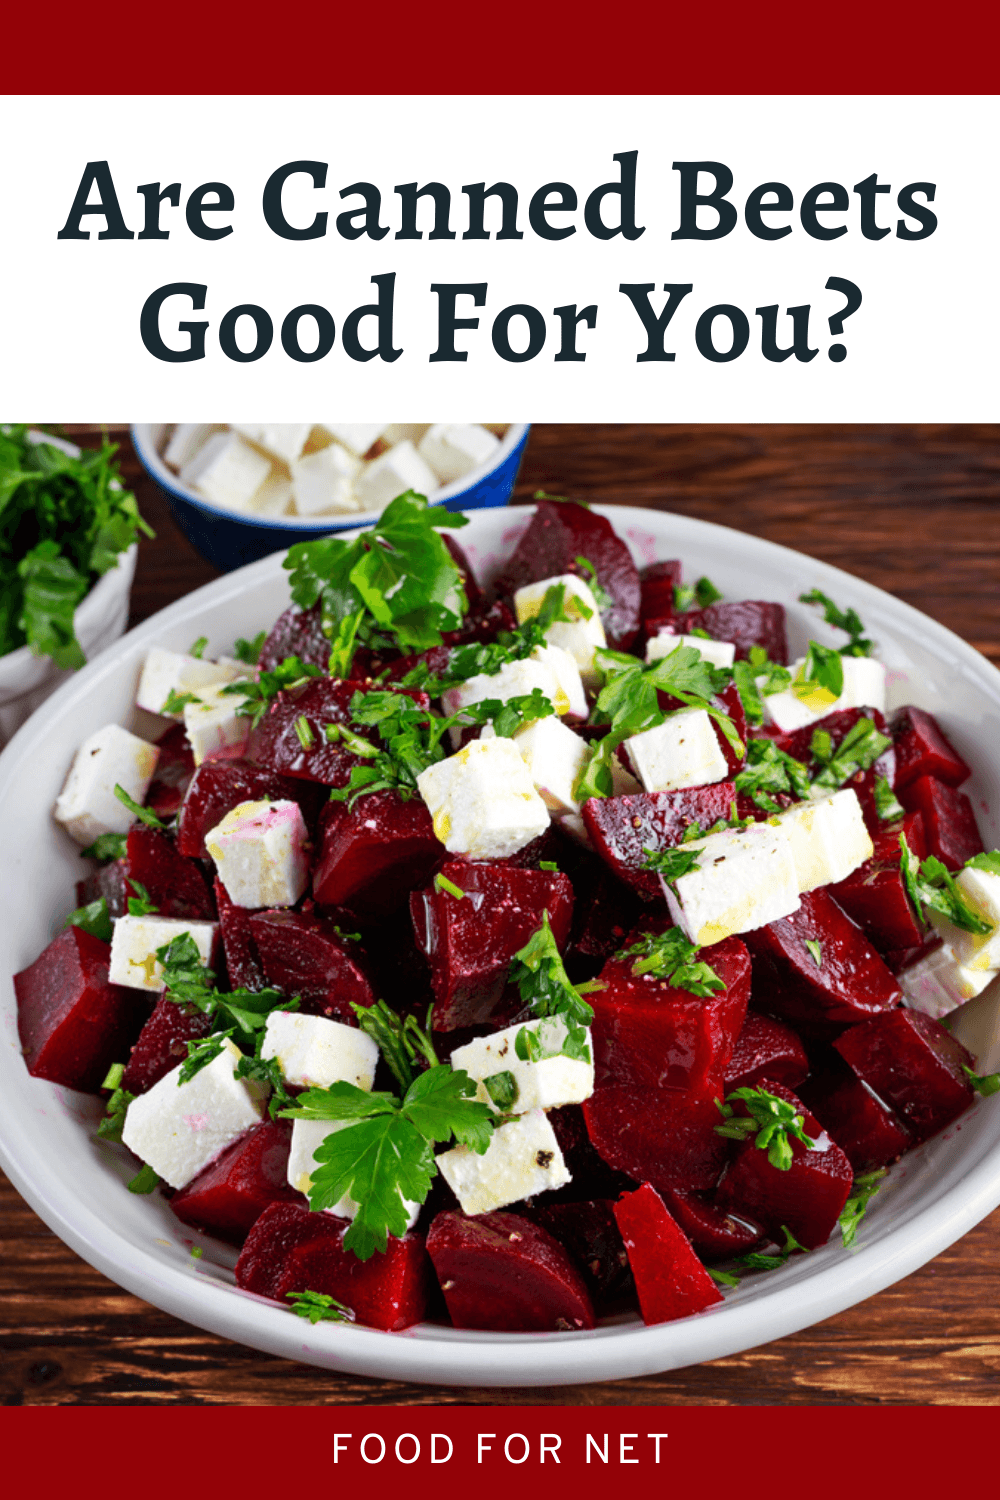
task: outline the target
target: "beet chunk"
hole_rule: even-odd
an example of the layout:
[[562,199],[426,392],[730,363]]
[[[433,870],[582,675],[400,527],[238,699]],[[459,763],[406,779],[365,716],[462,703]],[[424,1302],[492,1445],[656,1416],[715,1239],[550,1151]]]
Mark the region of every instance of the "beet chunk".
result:
[[[350,725],[349,704],[355,692],[370,687],[367,682],[320,677],[293,691],[279,692],[261,722],[251,733],[248,754],[255,764],[273,772],[337,787],[347,786],[353,766],[365,763],[362,758],[326,738],[325,729],[328,724]],[[377,733],[369,726],[353,725],[354,730],[370,742],[378,742]],[[420,707],[429,707],[429,700],[425,693],[410,693]]]
[[539,1332],[594,1328],[594,1311],[584,1278],[562,1245],[545,1229],[516,1213],[494,1212],[470,1218],[455,1210],[438,1214],[427,1233],[427,1249],[445,1297],[449,1314],[455,1327],[494,1331]]
[[128,832],[125,868],[126,880],[136,881],[145,888],[158,913],[170,918],[215,921],[216,909],[210,888],[199,866],[179,853],[171,837],[164,833],[137,823]]
[[733,643],[736,647],[736,660],[747,660],[752,646],[763,646],[771,662],[788,665],[785,607],[778,603],[748,600],[736,602],[719,602],[681,616],[673,623],[677,633],[690,635],[694,630],[704,630],[713,640]]
[[[754,1007],[790,1022],[805,1035],[829,1039],[839,1030],[899,1004],[901,994],[898,984],[874,948],[822,887],[802,896],[799,910],[745,936],[753,964]],[[820,965],[806,945],[807,940],[820,943]]]
[[564,957],[567,972],[575,984],[596,976],[605,962],[624,945],[627,935],[641,919],[642,903],[636,892],[614,876],[604,864],[589,856],[585,873],[569,869],[575,892],[574,913],[570,939]]
[[243,758],[206,761],[195,772],[180,811],[176,846],[181,854],[193,858],[206,859],[205,834],[217,826],[226,814],[242,802],[270,799],[299,801],[307,824],[314,823],[317,807],[317,795],[322,798],[322,792],[311,784],[262,769]]
[[696,1256],[690,1241],[681,1229],[654,1188],[647,1181],[635,1192],[623,1195],[614,1209],[635,1280],[643,1320],[648,1326],[692,1315],[723,1300],[721,1292]]
[[324,1015],[350,1025],[358,1024],[350,1005],[371,1006],[375,997],[359,945],[341,934],[332,920],[301,912],[275,910],[252,914],[248,924],[266,982],[290,997],[301,996],[303,1013]]
[[872,831],[874,855],[842,881],[829,887],[829,892],[839,906],[861,929],[881,954],[918,947],[924,941],[925,929],[910,901],[902,875],[900,835],[905,836],[910,851],[922,860],[926,854],[922,814],[908,813],[900,820]]
[[[666,1087],[721,1090],[724,1073],[745,1018],[750,992],[751,964],[745,945],[737,938],[729,938],[707,950],[705,957],[725,988],[700,997],[651,974],[634,975],[635,958],[608,960],[599,977],[606,987],[588,995],[594,1010],[593,1039],[596,1083],[628,1085],[638,1090]],[[659,934],[671,927],[668,917],[649,920],[627,937],[626,947],[648,933]]]
[[122,1088],[135,1095],[144,1093],[188,1056],[187,1041],[208,1035],[212,1028],[212,1020],[202,1013],[161,996],[157,1001],[132,1050],[121,1083]]
[[804,1047],[796,1032],[781,1022],[751,1011],[746,1017],[726,1069],[725,1088],[727,1093],[736,1088],[758,1085],[766,1076],[793,1089],[805,1079],[809,1071],[809,1061]]
[[194,755],[183,724],[175,724],[156,742],[159,753],[154,776],[147,791],[146,804],[161,820],[167,821],[178,812],[195,770]]
[[77,905],[81,907],[103,898],[107,903],[109,915],[113,920],[125,914],[128,894],[134,894],[126,885],[126,861],[124,858],[102,866],[84,879],[76,883],[76,893]]
[[973,1101],[974,1092],[962,1066],[973,1067],[973,1056],[934,1019],[909,1009],[901,1008],[851,1028],[835,1044],[838,1052],[865,1083],[903,1119],[918,1144],[938,1132],[965,1110]]
[[715,1101],[719,1090],[712,1088],[700,1093],[674,1089],[639,1089],[626,1085],[604,1084],[582,1106],[590,1139],[607,1164],[639,1181],[649,1181],[659,1190],[674,1188],[708,1191],[715,1186],[728,1155],[727,1142],[714,1131],[721,1118]]
[[434,887],[411,894],[410,909],[417,945],[428,958],[435,999],[432,1026],[438,1032],[488,1021],[503,993],[512,959],[540,926],[543,912],[547,910],[555,941],[562,950],[568,939],[573,908],[573,889],[567,875],[486,863],[451,861],[443,866],[442,875],[467,894],[461,899]]
[[263,1211],[272,1203],[301,1202],[301,1196],[287,1184],[287,1164],[291,1139],[291,1123],[284,1120],[265,1120],[227,1148],[190,1183],[170,1199],[170,1207],[181,1221],[232,1243],[241,1244]]
[[377,917],[397,907],[415,887],[425,883],[448,855],[434,834],[431,814],[420,796],[404,801],[396,790],[383,790],[360,797],[351,808],[344,802],[329,802],[321,815],[321,852],[312,883],[315,900],[323,906],[348,906],[362,917]]
[[655,562],[643,569],[640,574],[641,598],[640,609],[643,626],[652,636],[659,627],[672,621],[675,613],[675,587],[681,583],[683,565],[679,559]]
[[236,1286],[287,1306],[286,1293],[310,1290],[332,1296],[352,1309],[358,1323],[388,1331],[398,1331],[419,1322],[425,1314],[432,1276],[422,1236],[410,1232],[401,1238],[388,1237],[386,1252],[362,1261],[342,1245],[348,1222],[326,1213],[313,1213],[297,1202],[276,1202],[267,1207],[251,1228],[236,1267]]
[[[762,1084],[770,1092],[792,1104],[802,1116],[804,1133],[814,1142],[811,1148],[789,1135],[793,1161],[786,1171],[771,1165],[767,1150],[756,1146],[752,1137],[740,1146],[734,1161],[730,1164],[715,1196],[720,1209],[747,1216],[762,1225],[771,1237],[780,1243],[785,1226],[807,1250],[825,1243],[835,1227],[853,1184],[853,1173],[847,1157],[796,1095],[769,1079]],[[734,1101],[735,1114],[749,1113],[741,1102]]]
[[609,1165],[598,1152],[590,1138],[582,1107],[578,1105],[567,1105],[548,1111],[548,1118],[573,1181],[566,1186],[545,1195],[546,1204],[615,1198],[636,1185],[635,1179]]
[[230,988],[244,988],[257,992],[267,987],[267,983],[250,927],[250,910],[233,904],[220,880],[216,879],[214,889],[218,913],[220,933]]
[[600,1199],[587,1201],[537,1205],[523,1214],[547,1231],[567,1250],[582,1273],[595,1306],[599,1311],[620,1300],[634,1289],[626,1250],[616,1221],[613,1201]]
[[18,1033],[29,1074],[83,1092],[97,1093],[110,1066],[124,1056],[140,1032],[151,1007],[144,992],[108,983],[110,945],[78,928],[72,926],[59,934],[30,966],[13,977],[18,1014]]
[[896,754],[896,789],[904,787],[920,777],[929,776],[952,787],[957,787],[971,775],[970,769],[953,748],[932,715],[914,706],[908,706],[899,710],[893,717],[891,728]]
[[442,676],[447,670],[454,646],[491,641],[502,631],[513,631],[516,627],[516,618],[508,603],[499,599],[488,607],[483,607],[468,615],[458,630],[442,632],[442,644],[408,656],[392,655],[387,652],[359,652],[355,659],[354,672],[360,676],[362,667],[368,675],[379,676],[384,673],[390,682],[397,682],[419,665],[424,664],[431,675]]
[[322,610],[320,602],[305,610],[293,604],[278,617],[260,652],[259,665],[261,671],[271,671],[287,657],[298,656],[303,662],[327,669],[331,651],[330,641],[323,632],[321,622]]
[[585,507],[570,501],[542,501],[495,584],[497,594],[511,594],[524,585],[571,572],[586,578],[586,571],[575,559],[585,557],[595,568],[599,585],[611,596],[612,605],[601,614],[610,648],[628,651],[639,630],[641,590],[639,575],[626,543],[617,536],[610,521]]
[[928,853],[936,856],[953,872],[960,870],[970,858],[984,849],[970,800],[965,794],[931,776],[924,775],[912,781],[899,792],[899,800],[908,811],[922,812]]
[[663,900],[659,876],[644,868],[647,848],[656,852],[680,844],[687,828],[695,821],[704,829],[730,816],[730,807],[736,795],[732,782],[725,781],[705,787],[604,798],[590,798],[582,806],[582,818],[594,847],[615,873],[649,899]]
[[715,1259],[726,1258],[744,1252],[763,1238],[763,1229],[750,1221],[724,1212],[706,1194],[675,1189],[662,1189],[661,1194],[667,1207],[700,1255]]
[[[889,734],[886,718],[879,710],[867,707],[840,710],[791,733],[772,735],[778,748],[807,765],[811,776],[815,776],[822,768],[812,755],[810,747],[813,735],[818,728],[829,733],[835,751],[847,734],[862,717],[868,719],[880,733]],[[870,768],[858,772],[845,784],[858,795],[869,829],[877,829],[880,825],[874,798],[875,783],[879,777],[885,777],[892,788],[895,784],[895,752],[891,744]]]
[[889,1165],[900,1157],[912,1144],[909,1132],[889,1107],[837,1057],[836,1063],[810,1078],[799,1092],[803,1100],[848,1157],[855,1174],[863,1174]]

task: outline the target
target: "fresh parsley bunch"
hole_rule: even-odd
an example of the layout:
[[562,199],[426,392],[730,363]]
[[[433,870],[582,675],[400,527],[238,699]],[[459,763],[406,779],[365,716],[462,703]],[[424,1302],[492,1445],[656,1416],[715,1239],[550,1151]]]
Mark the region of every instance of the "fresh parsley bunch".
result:
[[[919,917],[926,922],[928,911],[936,912],[960,929],[976,935],[989,935],[993,929],[992,924],[976,911],[956,883],[954,875],[933,855],[921,862],[909,846],[904,833],[899,838],[901,853],[901,871],[907,892]],[[992,869],[993,873],[1000,873],[996,868],[988,863],[976,865],[975,860],[990,860],[991,856],[975,856],[969,863],[975,867]],[[994,854],[993,859],[1000,865],[1000,858]]]
[[670,985],[700,997],[708,997],[714,992],[725,990],[726,986],[707,962],[697,960],[699,946],[691,942],[679,927],[675,926],[662,933],[643,932],[637,941],[616,953],[615,958],[619,960],[635,958],[631,971],[636,978],[646,975],[668,980]]

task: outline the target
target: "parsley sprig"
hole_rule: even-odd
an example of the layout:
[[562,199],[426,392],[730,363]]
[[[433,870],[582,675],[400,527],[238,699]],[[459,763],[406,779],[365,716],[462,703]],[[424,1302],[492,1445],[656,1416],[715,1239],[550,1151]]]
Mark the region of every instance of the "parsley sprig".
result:
[[593,1010],[568,977],[545,910],[540,924],[527,943],[515,956],[508,977],[518,988],[522,1002],[540,1019],[561,1018],[566,1031],[539,1035],[537,1031],[522,1027],[515,1039],[515,1051],[522,1061],[538,1061],[545,1057],[561,1054],[577,1060],[591,1061],[585,1030],[593,1019]]
[[646,857],[643,867],[661,875],[665,883],[675,889],[677,880],[697,868],[701,853],[700,849],[690,847],[686,843],[660,851],[644,849]]
[[[725,1102],[717,1100],[716,1104],[724,1118],[724,1123],[715,1127],[716,1134],[742,1142],[754,1135],[754,1146],[767,1151],[768,1160],[777,1170],[788,1171],[794,1160],[789,1136],[811,1149],[816,1143],[804,1132],[804,1116],[789,1102],[759,1086],[740,1088],[727,1095]],[[732,1107],[732,1101],[740,1101],[747,1111],[746,1115],[736,1115]]]
[[872,1197],[878,1192],[887,1173],[886,1167],[855,1177],[852,1190],[839,1217],[839,1222],[845,1247],[850,1247],[855,1243],[858,1227],[865,1214]]
[[976,911],[957,884],[954,876],[938,858],[931,856],[921,862],[909,846],[904,833],[899,838],[901,853],[901,870],[907,893],[919,917],[926,921],[928,911],[936,912],[957,927],[972,934],[986,936],[993,932],[993,925]]
[[299,1316],[307,1319],[314,1326],[321,1321],[355,1322],[355,1314],[353,1310],[330,1295],[307,1289],[301,1292],[287,1292],[286,1297],[291,1304],[291,1310]]
[[677,613],[686,613],[696,606],[700,610],[722,599],[723,595],[707,577],[702,576],[693,584],[674,584],[674,608]]
[[136,820],[153,829],[164,831],[167,826],[151,810],[140,805],[119,783],[114,786],[114,795],[133,815]]
[[791,681],[791,673],[786,667],[770,661],[765,648],[755,645],[750,648],[747,660],[736,661],[731,669],[733,680],[737,686],[748,722],[754,726],[762,725],[765,716],[762,698],[787,689]]
[[782,1224],[781,1228],[784,1239],[784,1243],[777,1253],[750,1252],[736,1258],[736,1263],[750,1270],[768,1271],[778,1269],[785,1264],[793,1253],[809,1253],[807,1248],[797,1241],[787,1226]]
[[[505,666],[527,658],[537,649],[547,644],[547,633],[551,625],[557,622],[571,622],[573,617],[567,611],[564,585],[558,584],[547,589],[538,612],[511,631],[500,630],[494,639],[486,642],[472,642],[451,648],[446,669],[434,676],[425,662],[419,662],[401,681],[400,686],[424,689],[433,697],[460,686],[474,677],[495,675]],[[577,599],[570,601],[578,611],[582,608],[582,601]]]
[[233,655],[235,659],[248,665],[254,666],[258,664],[261,652],[267,637],[267,632],[262,629],[251,641],[241,637],[236,640],[233,650]]
[[384,1059],[403,1091],[408,1089],[422,1067],[437,1066],[439,1062],[430,1034],[430,1013],[427,1019],[427,1028],[421,1027],[414,1016],[401,1017],[382,999],[367,1007],[351,1003],[360,1028],[376,1042]]
[[111,833],[105,833],[98,836],[92,844],[81,850],[81,857],[88,858],[103,862],[114,861],[125,857],[127,850],[127,834]]
[[878,730],[872,720],[863,717],[858,719],[835,749],[828,731],[818,727],[813,733],[810,745],[811,755],[824,766],[812,783],[812,796],[836,790],[860,771],[869,769],[892,744],[891,738]]
[[810,784],[806,766],[776,746],[770,739],[750,739],[747,746],[747,765],[734,777],[734,786],[737,792],[750,798],[758,808],[769,813],[777,813],[782,809],[774,799],[774,794],[786,794],[801,800],[808,799]]
[[983,1097],[989,1097],[1000,1092],[1000,1071],[987,1075],[978,1075],[963,1064],[963,1070],[966,1074],[973,1089]]
[[113,929],[106,898],[102,897],[71,912],[63,922],[63,929],[74,926],[105,942],[111,943]]
[[726,985],[706,962],[697,960],[699,946],[691,942],[679,927],[674,926],[662,933],[645,932],[631,945],[618,951],[614,956],[618,961],[633,958],[632,973],[636,978],[646,975],[668,980],[670,985],[706,999],[714,992],[725,990]]
[[304,662],[295,655],[284,658],[273,670],[261,672],[256,680],[242,679],[224,685],[220,690],[223,695],[242,696],[246,701],[235,710],[238,715],[250,718],[251,730],[258,726],[279,692],[290,691],[303,686],[311,679],[323,675],[322,669],[315,664]]
[[865,627],[853,607],[843,611],[826,595],[817,588],[799,596],[800,602],[822,606],[824,610],[824,618],[827,623],[851,636],[849,642],[839,650],[842,656],[869,657],[874,649],[872,641],[865,636]]
[[[221,992],[216,989],[214,972],[205,965],[190,933],[184,931],[155,952],[162,967],[165,998],[190,1007],[210,1018],[213,1024],[213,1035],[203,1040],[213,1042],[218,1035],[219,1043],[213,1054],[207,1049],[196,1054],[202,1067],[221,1051],[222,1035],[231,1037],[240,1049],[255,1052],[258,1036],[262,1035],[269,1015],[275,1010],[295,1011],[299,1006],[299,999],[285,996],[273,988],[255,992],[240,988],[230,992]],[[195,1067],[188,1072],[189,1078],[199,1069]]]

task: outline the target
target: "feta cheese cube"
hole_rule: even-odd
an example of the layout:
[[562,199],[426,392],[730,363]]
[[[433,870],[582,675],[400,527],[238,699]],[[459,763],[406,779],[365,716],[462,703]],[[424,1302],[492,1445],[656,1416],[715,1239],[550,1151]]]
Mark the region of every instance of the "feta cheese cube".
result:
[[564,650],[573,657],[583,677],[594,678],[594,649],[606,647],[606,637],[595,597],[588,583],[574,574],[564,574],[526,585],[515,592],[513,599],[518,624],[522,624],[539,614],[548,589],[560,585],[564,587],[564,613],[571,618],[567,621],[556,621],[546,630],[545,637],[547,642]]
[[788,836],[795,864],[799,891],[802,895],[820,886],[841,881],[874,854],[873,844],[865,824],[859,800],[853,789],[845,789],[789,808],[778,815],[778,821]]
[[593,755],[592,747],[558,719],[551,717],[534,721],[524,726],[514,734],[513,741],[526,764],[533,784],[547,807],[556,814],[579,813],[581,805],[575,795],[576,784]]
[[281,473],[272,472],[256,492],[248,503],[248,511],[253,514],[271,518],[291,513],[292,489],[290,480]]
[[362,458],[386,431],[388,424],[370,423],[320,423],[319,426],[321,431],[330,435],[358,458]]
[[783,827],[762,823],[740,830],[726,830],[684,846],[699,853],[698,866],[669,884],[660,878],[673,921],[698,945],[712,945],[729,936],[756,929],[794,912],[800,906],[796,866],[790,839]]
[[479,859],[507,858],[547,830],[550,814],[532,782],[528,769],[513,741],[506,738],[473,741],[456,754],[427,768],[417,778],[418,788],[431,813],[435,835],[448,851]]
[[299,458],[311,431],[311,423],[279,424],[242,424],[232,423],[231,428],[265,451],[285,464],[291,465]]
[[432,494],[439,486],[437,478],[409,441],[404,441],[387,450],[363,469],[355,483],[355,493],[362,510],[382,510],[396,497],[411,489],[425,496]]
[[157,1172],[170,1187],[181,1190],[220,1153],[260,1121],[266,1091],[259,1084],[235,1077],[235,1068],[242,1054],[227,1038],[220,1054],[184,1083],[178,1083],[180,1065],[129,1104],[122,1132],[123,1143]]
[[234,432],[220,432],[210,437],[181,471],[180,479],[213,504],[229,510],[244,511],[270,473],[270,462]]
[[530,659],[546,666],[553,675],[556,685],[556,692],[552,699],[557,714],[584,721],[588,716],[589,710],[586,695],[579,667],[571,654],[556,644],[535,648]]
[[[294,1189],[308,1196],[316,1163],[314,1153],[327,1137],[351,1125],[349,1121],[332,1122],[297,1119],[293,1121],[292,1137],[287,1168],[287,1180]],[[324,1211],[341,1218],[352,1219],[357,1215],[359,1204],[346,1193],[338,1202]],[[403,1199],[408,1215],[408,1228],[412,1228],[419,1215],[421,1204]]]
[[497,437],[478,424],[455,424],[439,423],[430,427],[420,440],[418,451],[443,485],[458,480],[477,467],[493,458],[499,446]]
[[[537,687],[553,705],[557,714],[564,710],[569,700],[561,690],[554,672],[548,664],[529,658],[505,664],[493,675],[479,674],[469,679],[459,687],[446,691],[442,696],[442,705],[446,714],[450,716],[471,705],[493,699],[505,702],[514,697],[530,695]],[[461,740],[461,730],[456,728],[451,731],[452,744],[457,746]]]
[[735,659],[735,647],[733,643],[721,642],[697,636],[674,634],[666,630],[661,630],[658,634],[647,642],[646,655],[646,662],[651,663],[669,656],[681,646],[687,646],[695,648],[703,659],[716,667],[731,667]]
[[218,424],[181,423],[175,425],[163,452],[164,461],[178,471],[184,468],[195,456],[211,435],[226,429]]
[[291,800],[263,801],[244,801],[229,811],[219,824],[205,834],[206,847],[215,864],[218,875],[233,904],[246,908],[293,906],[307,889],[309,878],[309,837],[299,804]]
[[[214,685],[220,685],[248,675],[249,669],[245,664],[232,662],[203,660],[192,656],[154,646],[147,654],[136,693],[136,706],[155,714],[164,714],[163,706],[172,691],[180,695]],[[183,717],[182,712],[167,716],[179,720]]]
[[886,670],[883,664],[873,658],[845,657],[843,661],[844,671],[844,689],[840,706],[848,708],[874,708],[884,713],[886,704]]
[[151,914],[144,916],[123,915],[114,922],[110,957],[109,982],[160,994],[164,988],[162,967],[156,957],[157,950],[185,932],[191,935],[203,964],[210,964],[217,930],[217,923],[167,918]]
[[948,944],[942,943],[902,970],[897,977],[908,1007],[938,1019],[948,1014],[985,990],[995,976],[992,971],[971,969],[961,964]]
[[495,1130],[487,1153],[479,1155],[462,1144],[436,1156],[436,1165],[458,1199],[463,1212],[472,1216],[497,1210],[535,1194],[564,1186],[572,1180],[551,1125],[543,1110],[533,1110]]
[[983,1076],[1000,1070],[1000,980],[994,979],[986,990],[954,1012],[949,1023],[951,1034],[970,1051],[975,1059],[975,1071]]
[[297,513],[302,516],[356,510],[360,507],[353,490],[354,479],[362,468],[360,461],[339,443],[333,443],[292,463],[292,493]]
[[383,430],[381,435],[383,440],[387,445],[392,446],[407,440],[418,446],[423,435],[428,431],[430,424],[412,424],[400,423],[398,424],[390,424]]
[[[885,712],[885,666],[871,658],[843,657],[843,688],[839,697],[835,697],[827,690],[819,686],[800,697],[791,688],[762,698],[766,716],[783,734],[804,727],[829,714],[850,708],[870,707]],[[790,666],[793,682],[804,665],[806,658],[799,658]],[[767,678],[757,678],[759,687]]]
[[54,809],[54,817],[78,844],[89,845],[102,833],[125,833],[134,821],[133,814],[114,795],[115,784],[120,784],[133,800],[142,804],[153,776],[160,750],[113,723],[90,735],[79,748]]
[[[504,1108],[503,1113],[523,1114],[536,1109],[546,1110],[584,1101],[594,1092],[594,1068],[590,1032],[586,1028],[586,1043],[589,1054],[589,1061],[568,1058],[561,1052],[568,1031],[562,1017],[554,1017],[512,1026],[488,1036],[476,1039],[454,1050],[451,1058],[452,1068],[465,1070],[478,1085],[477,1099],[497,1108],[483,1080],[505,1071],[512,1075],[516,1092],[513,1102]],[[516,1038],[522,1029],[535,1034],[544,1055],[537,1061],[522,1061],[516,1053]]]
[[713,721],[705,709],[682,709],[669,714],[662,724],[627,739],[624,745],[646,792],[674,790],[711,784],[722,780],[727,776],[728,764],[718,742]]
[[185,705],[183,717],[187,736],[193,750],[196,767],[206,759],[239,755],[249,736],[250,719],[238,711],[246,702],[242,696],[223,693],[218,686],[201,689],[196,701]]
[[992,925],[989,934],[973,934],[958,928],[941,915],[931,912],[930,917],[935,928],[950,946],[960,963],[974,969],[987,971],[1000,970],[1000,876],[987,871],[966,867],[956,876],[956,883],[976,912]]
[[366,1092],[372,1089],[380,1049],[374,1040],[362,1030],[327,1018],[286,1011],[274,1011],[267,1018],[261,1056],[265,1059],[276,1058],[285,1081],[294,1086],[327,1088],[334,1082],[345,1081]]

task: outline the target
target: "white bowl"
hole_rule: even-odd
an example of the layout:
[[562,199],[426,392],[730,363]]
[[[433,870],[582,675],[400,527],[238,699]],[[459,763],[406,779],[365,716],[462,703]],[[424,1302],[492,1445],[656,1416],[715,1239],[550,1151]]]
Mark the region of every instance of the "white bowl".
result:
[[[0,755],[0,818],[6,917],[0,938],[0,1164],[46,1223],[91,1264],[154,1305],[220,1335],[287,1358],[368,1376],[467,1385],[517,1387],[633,1377],[720,1357],[778,1338],[838,1312],[903,1277],[953,1242],[1000,1203],[1000,1100],[980,1100],[960,1121],[898,1163],[862,1223],[856,1247],[848,1252],[838,1241],[792,1260],[780,1271],[750,1276],[717,1307],[675,1323],[649,1327],[621,1318],[587,1333],[486,1335],[425,1325],[399,1335],[333,1324],[308,1325],[285,1309],[236,1289],[232,1283],[233,1252],[206,1238],[203,1259],[191,1259],[191,1236],[162,1199],[130,1196],[124,1186],[135,1165],[123,1150],[94,1140],[99,1101],[28,1077],[18,1043],[11,974],[33,961],[72,904],[80,860],[49,813],[76,748],[85,736],[109,721],[131,722],[135,683],[144,654],[153,643],[181,649],[202,633],[216,652],[270,624],[288,601],[286,575],[276,555],[207,585],[139,626],[59,689]],[[1000,673],[949,631],[889,595],[824,564],[759,539],[706,523],[633,507],[594,508],[610,516],[640,564],[680,555],[690,577],[708,573],[729,598],[771,598],[789,606],[793,651],[811,635],[833,640],[814,612],[796,603],[799,593],[817,586],[859,612],[889,668],[891,703],[913,702],[937,714],[957,749],[975,769],[969,790],[987,842],[1000,845]],[[459,536],[476,568],[485,573],[508,553],[530,512],[481,512]]]

